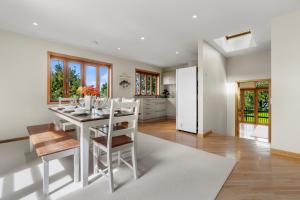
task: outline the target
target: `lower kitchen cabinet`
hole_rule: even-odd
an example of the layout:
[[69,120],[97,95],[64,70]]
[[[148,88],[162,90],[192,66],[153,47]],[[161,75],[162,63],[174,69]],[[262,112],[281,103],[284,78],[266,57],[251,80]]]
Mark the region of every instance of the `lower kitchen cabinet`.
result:
[[157,119],[166,118],[167,115],[166,100],[165,98],[139,98],[140,100],[140,109],[139,120],[143,121],[148,120],[153,120]]

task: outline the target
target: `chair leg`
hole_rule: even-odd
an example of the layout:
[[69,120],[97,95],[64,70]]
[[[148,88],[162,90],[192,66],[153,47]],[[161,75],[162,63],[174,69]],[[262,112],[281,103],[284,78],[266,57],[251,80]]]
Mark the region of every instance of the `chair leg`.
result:
[[93,162],[94,170],[94,174],[97,174],[98,172],[98,157],[99,155],[97,151],[98,149],[94,143],[93,146]]
[[74,181],[76,184],[79,180],[79,150],[78,148],[73,151],[75,151],[74,154]]
[[120,168],[121,160],[121,151],[118,151],[118,165]]
[[136,154],[135,146],[133,145],[131,149],[132,153],[132,162],[133,168],[134,178],[137,179],[138,179],[137,167]]
[[110,192],[113,193],[114,191],[113,175],[113,171],[112,160],[112,156],[111,152],[107,152],[107,156],[108,170],[109,180],[109,184]]
[[43,193],[44,195],[48,195],[49,181],[49,161],[44,159],[43,160],[43,169],[44,167],[43,176]]

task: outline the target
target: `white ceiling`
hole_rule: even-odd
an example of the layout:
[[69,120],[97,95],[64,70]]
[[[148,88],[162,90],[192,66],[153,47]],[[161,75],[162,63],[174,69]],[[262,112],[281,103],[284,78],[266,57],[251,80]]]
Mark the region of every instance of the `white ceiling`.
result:
[[[201,38],[218,48],[212,40],[228,34],[244,31],[251,28],[258,47],[232,53],[227,53],[219,49],[225,56],[230,56],[270,48],[270,31],[272,18],[281,15],[300,9],[300,0],[294,0],[168,0],[0,0],[0,29],[7,30],[63,43],[91,49],[103,53],[159,66],[173,66],[189,62],[197,59],[197,40]],[[32,22],[37,22],[39,26],[33,27]],[[144,41],[139,40],[142,36],[146,37]],[[198,15],[197,19],[193,19],[192,15]],[[98,40],[98,45],[92,42]]]

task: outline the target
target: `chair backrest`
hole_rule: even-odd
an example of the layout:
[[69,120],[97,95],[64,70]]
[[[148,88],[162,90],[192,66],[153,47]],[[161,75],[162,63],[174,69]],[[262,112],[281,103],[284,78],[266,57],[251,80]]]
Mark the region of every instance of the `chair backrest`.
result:
[[119,102],[122,100],[119,98],[109,98],[107,101],[107,105],[110,106],[112,105],[110,104],[114,101],[115,102]]
[[59,97],[59,106],[63,105],[62,104],[62,102],[68,102],[69,103],[73,101],[74,103],[76,100],[76,98],[67,98]]
[[[123,96],[122,101],[123,102],[133,102],[136,100],[133,98],[124,98]],[[133,112],[133,109],[124,108],[121,109],[122,111]]]
[[[135,139],[135,135],[137,131],[138,122],[139,106],[140,102],[141,101],[137,100],[136,101],[130,102],[123,102],[111,101],[110,114],[109,124],[108,137],[108,147],[111,148],[112,137],[114,137],[124,135],[130,136],[133,142]],[[119,124],[124,122],[128,122],[128,127],[119,130],[114,128],[116,124]],[[123,109],[127,109],[132,111],[133,112],[122,111]]]

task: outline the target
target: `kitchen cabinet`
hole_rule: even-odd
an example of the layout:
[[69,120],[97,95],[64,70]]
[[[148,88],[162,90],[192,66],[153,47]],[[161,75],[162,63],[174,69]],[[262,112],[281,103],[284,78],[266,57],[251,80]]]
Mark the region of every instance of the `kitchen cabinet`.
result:
[[150,120],[157,119],[166,118],[166,99],[164,98],[140,98],[140,103],[139,120],[143,121],[146,120]]
[[162,79],[163,85],[167,85],[176,84],[176,71],[172,71],[168,72],[164,72],[163,75]]
[[167,98],[166,101],[166,114],[167,118],[172,119],[176,119],[176,98]]

